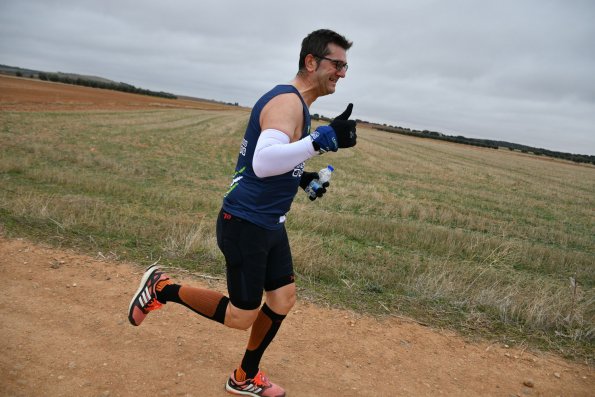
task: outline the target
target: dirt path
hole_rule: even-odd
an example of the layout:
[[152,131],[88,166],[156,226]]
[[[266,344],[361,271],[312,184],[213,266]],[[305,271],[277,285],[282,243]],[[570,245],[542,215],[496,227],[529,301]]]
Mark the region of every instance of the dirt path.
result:
[[[223,385],[229,373],[241,359],[248,333],[229,329],[199,317],[183,307],[173,304],[151,314],[141,327],[132,327],[127,320],[127,307],[143,269],[140,265],[119,263],[37,245],[24,240],[10,240],[0,237],[0,263],[5,291],[0,306],[0,396],[225,396]],[[265,356],[263,366],[273,380],[284,386],[290,396],[591,396],[595,393],[594,373],[589,368],[548,355],[534,354],[497,345],[468,343],[454,334],[435,330],[400,319],[380,320],[360,316],[348,311],[332,310],[301,301],[285,321],[276,339]],[[197,285],[207,285],[204,280],[178,274],[176,279]],[[223,285],[213,282],[209,287],[221,289]]]

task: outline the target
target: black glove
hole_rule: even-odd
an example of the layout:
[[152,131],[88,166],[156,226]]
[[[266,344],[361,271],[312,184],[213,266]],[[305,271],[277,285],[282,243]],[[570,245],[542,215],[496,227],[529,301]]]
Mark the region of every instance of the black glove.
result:
[[[303,171],[300,181],[300,187],[305,190],[313,179],[319,179],[319,174],[316,172],[307,172]],[[322,197],[326,192],[326,188],[330,186],[330,182],[325,182],[321,187],[316,190],[316,197],[309,196],[310,200],[313,201],[318,197]]]
[[355,146],[357,137],[356,132],[356,120],[348,120],[352,112],[353,105],[354,104],[350,103],[342,114],[338,116],[330,123],[330,127],[332,127],[336,134],[339,148],[347,148]]

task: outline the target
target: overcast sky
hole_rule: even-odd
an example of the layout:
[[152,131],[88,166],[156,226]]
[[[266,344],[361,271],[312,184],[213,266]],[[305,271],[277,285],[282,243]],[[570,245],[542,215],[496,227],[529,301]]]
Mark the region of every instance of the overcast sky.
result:
[[355,118],[405,127],[437,131],[452,135],[502,140],[559,151],[595,155],[595,0],[561,0],[441,0],[292,1],[272,0],[137,0],[0,0],[0,63],[24,68],[95,75],[149,89],[224,101],[250,106],[275,84],[288,82],[296,75],[301,39],[311,31],[321,28],[334,29],[355,43],[348,53],[349,70],[346,78],[340,81],[335,94],[317,99],[310,112],[333,117],[353,101]]

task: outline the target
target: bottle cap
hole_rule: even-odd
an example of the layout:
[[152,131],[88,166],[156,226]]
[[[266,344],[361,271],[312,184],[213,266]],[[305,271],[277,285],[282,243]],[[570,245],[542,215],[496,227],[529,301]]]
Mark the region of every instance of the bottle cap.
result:
[[334,171],[334,167],[332,165],[328,165],[327,167],[331,172]]

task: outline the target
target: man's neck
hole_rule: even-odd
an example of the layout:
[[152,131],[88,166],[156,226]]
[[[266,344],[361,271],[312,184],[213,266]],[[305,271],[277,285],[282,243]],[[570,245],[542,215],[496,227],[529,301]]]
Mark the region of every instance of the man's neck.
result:
[[310,107],[315,100],[320,96],[316,88],[316,85],[310,82],[306,77],[301,75],[298,73],[294,79],[290,82],[299,92],[307,106]]

